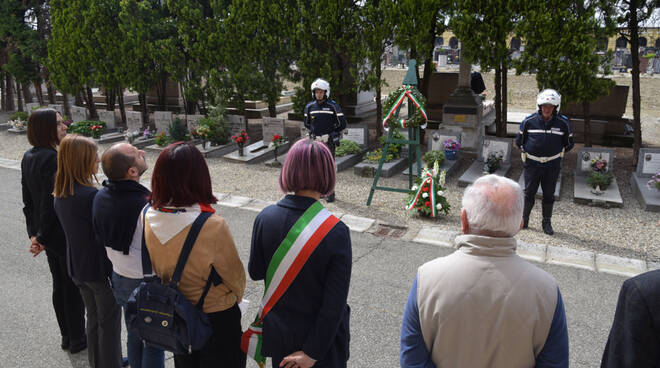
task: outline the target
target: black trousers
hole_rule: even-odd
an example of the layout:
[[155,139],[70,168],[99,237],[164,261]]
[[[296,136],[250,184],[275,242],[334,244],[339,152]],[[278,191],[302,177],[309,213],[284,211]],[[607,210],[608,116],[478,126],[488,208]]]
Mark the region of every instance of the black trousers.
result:
[[47,250],[46,253],[48,263],[52,277],[52,301],[56,317],[62,337],[67,337],[72,344],[78,344],[86,340],[85,327],[85,310],[83,301],[78,288],[68,274],[66,262],[66,257]]
[[554,194],[557,181],[561,170],[561,166],[557,167],[537,166],[525,165],[524,170],[524,174],[525,186],[524,190],[525,196],[525,201],[533,203],[539,186],[541,185],[543,196],[543,203],[549,204],[554,203]]
[[246,367],[246,356],[240,348],[242,334],[241,319],[241,313],[237,303],[234,306],[224,311],[208,313],[209,318],[213,332],[209,340],[204,348],[185,355],[174,355],[175,368],[209,368],[213,367],[242,368]]

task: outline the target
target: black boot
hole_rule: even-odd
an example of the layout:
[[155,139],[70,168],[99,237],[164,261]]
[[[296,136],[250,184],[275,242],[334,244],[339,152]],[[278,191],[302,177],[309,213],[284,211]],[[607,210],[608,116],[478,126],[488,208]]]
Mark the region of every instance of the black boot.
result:
[[551,220],[553,208],[553,203],[542,203],[542,216],[543,214],[542,226],[544,233],[549,235],[553,235],[554,233],[551,223]]
[[529,221],[529,217],[532,209],[534,205],[534,200],[530,201],[525,200],[524,204],[523,217],[523,229],[527,229],[528,227]]

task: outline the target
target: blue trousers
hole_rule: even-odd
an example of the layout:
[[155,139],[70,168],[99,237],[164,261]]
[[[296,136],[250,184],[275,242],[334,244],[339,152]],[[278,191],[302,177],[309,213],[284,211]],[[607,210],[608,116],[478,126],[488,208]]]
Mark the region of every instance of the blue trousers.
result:
[[[137,334],[129,328],[126,319],[125,321],[127,333],[127,352],[130,368],[164,368],[164,351],[150,346],[145,346]],[[141,283],[143,279],[133,279],[125,277],[113,272],[112,277],[112,283],[113,291],[116,301],[123,308],[125,312],[128,299],[131,294]]]

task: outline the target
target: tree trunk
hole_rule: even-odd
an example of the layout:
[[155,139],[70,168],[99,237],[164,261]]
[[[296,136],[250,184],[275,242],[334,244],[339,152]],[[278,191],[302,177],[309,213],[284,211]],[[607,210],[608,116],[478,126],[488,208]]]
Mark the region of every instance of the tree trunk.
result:
[[268,106],[269,114],[270,117],[276,117],[277,115],[276,105],[274,104],[270,104],[269,102]]
[[17,82],[16,84],[17,104],[17,111],[25,111],[24,107],[23,106],[22,85],[22,84]]
[[584,115],[584,147],[592,147],[591,136],[591,127],[590,122],[591,124],[590,111],[590,104],[588,100],[583,100],[582,104]]
[[633,114],[633,129],[634,133],[633,150],[633,167],[637,165],[638,158],[642,143],[640,108],[640,97],[639,54],[639,29],[637,16],[637,12],[639,4],[637,0],[630,0],[629,10],[630,8],[629,17],[630,17],[628,26],[630,33],[631,48],[632,68],[632,90],[633,94],[632,98]]
[[41,88],[41,83],[34,82],[34,86],[38,101],[41,107],[45,105],[44,100],[43,92]]
[[148,112],[146,100],[146,94],[144,93],[139,93],[138,96],[139,101],[140,105],[140,111],[142,112],[143,122],[143,127],[147,125],[149,121],[148,116]]
[[7,73],[5,73],[7,88],[6,87],[7,109],[9,111],[14,111],[15,109],[14,98],[14,86],[11,75]]
[[69,95],[66,93],[62,93],[63,99],[63,111],[66,118],[67,116],[70,120],[72,115],[70,109]]
[[21,88],[23,93],[24,101],[27,105],[27,103],[32,103],[33,101],[33,96],[29,88],[30,84],[31,83],[21,83]]
[[112,89],[106,90],[106,110],[109,111],[114,111],[116,103],[117,95],[117,89]]
[[506,137],[508,133],[507,127],[508,123],[508,79],[508,66],[504,62],[502,70],[502,85],[501,89],[502,93],[501,102],[502,103],[501,114],[502,129],[504,134],[499,137]]
[[86,97],[87,107],[89,111],[90,115],[90,120],[98,120],[99,118],[95,104],[93,95],[91,87],[88,86],[85,88],[86,92]]
[[382,136],[383,132],[382,119],[383,119],[382,104],[382,96],[381,98],[382,90],[382,86],[381,82],[382,74],[381,64],[378,60],[376,67],[376,77],[378,81],[375,88],[376,92],[376,128],[377,138]]
[[52,83],[48,82],[47,85],[48,98],[49,104],[56,104],[56,92],[54,88],[53,87]]
[[503,98],[502,91],[503,87],[502,68],[503,66],[501,61],[495,69],[495,94],[494,98],[495,102],[495,112],[496,136],[502,137],[505,132],[503,128],[503,121],[502,117],[503,111],[502,112]]
[[0,111],[8,111],[7,107],[6,94],[7,96],[6,89],[6,82],[4,77],[1,73],[0,76],[0,90],[1,94],[0,103]]
[[123,126],[127,128],[126,117],[126,113],[124,101],[123,89],[120,89],[118,94],[118,98],[120,111],[121,121]]
[[78,90],[75,95],[74,102],[75,105],[78,106],[83,106],[83,100],[80,89]]
[[166,111],[167,109],[167,86],[168,76],[165,72],[163,75],[160,80],[157,87],[158,95],[158,109],[161,111]]

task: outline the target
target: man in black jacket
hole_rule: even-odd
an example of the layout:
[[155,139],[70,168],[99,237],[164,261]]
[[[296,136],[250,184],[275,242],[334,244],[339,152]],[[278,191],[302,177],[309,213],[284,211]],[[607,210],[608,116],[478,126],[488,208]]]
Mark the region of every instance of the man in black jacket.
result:
[[[112,289],[118,304],[125,310],[128,299],[133,291],[144,280],[141,259],[141,250],[142,228],[139,217],[142,209],[147,203],[150,191],[139,183],[139,178],[147,169],[144,152],[127,143],[117,143],[104,152],[101,160],[103,171],[108,178],[103,184],[103,188],[95,196],[93,206],[93,223],[96,236],[101,244],[105,246],[107,254],[113,265],[112,280]],[[155,348],[144,346],[139,337],[127,327],[127,351],[130,367],[149,366],[164,367],[164,351]]]

